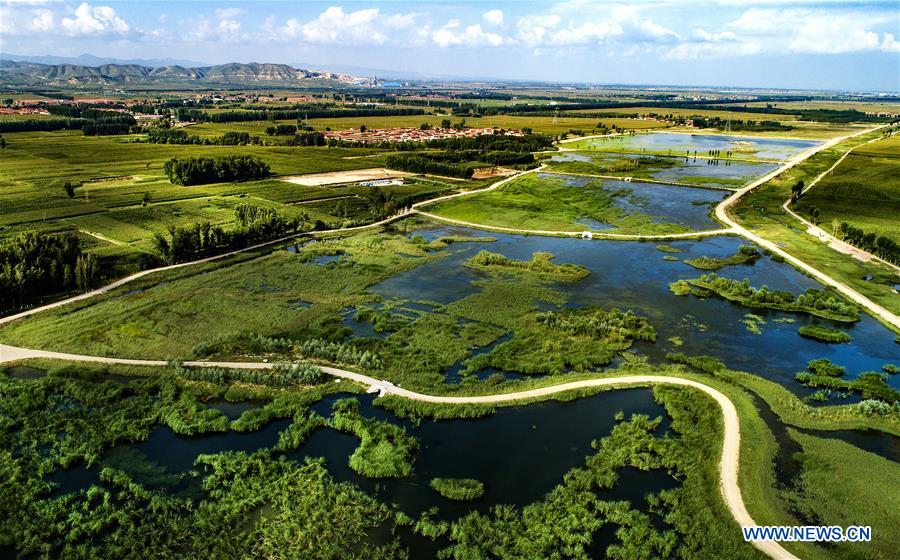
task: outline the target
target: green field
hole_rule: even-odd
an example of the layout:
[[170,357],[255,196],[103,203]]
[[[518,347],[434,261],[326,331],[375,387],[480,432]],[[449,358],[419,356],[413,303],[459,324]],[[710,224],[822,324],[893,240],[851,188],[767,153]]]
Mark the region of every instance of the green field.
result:
[[[136,256],[149,250],[153,233],[164,232],[171,226],[185,226],[204,220],[216,225],[231,223],[234,206],[242,202],[275,209],[290,218],[307,212],[311,219],[337,226],[349,220],[369,220],[371,207],[365,197],[369,189],[358,186],[302,186],[273,178],[243,183],[222,183],[185,187],[169,183],[161,166],[171,157],[210,156],[233,154],[257,155],[270,165],[275,176],[376,167],[384,164],[384,155],[377,150],[365,149],[242,146],[204,146],[155,144],[131,142],[138,136],[114,137],[85,137],[78,131],[6,133],[7,147],[0,152],[0,208],[0,238],[28,231],[56,232],[76,229],[92,237],[91,250],[118,262],[112,266],[132,270]],[[397,196],[425,196],[459,188],[457,183],[434,179],[411,178],[404,185],[387,188]],[[75,185],[75,196],[70,198],[62,187],[66,181]],[[485,182],[473,181],[466,185],[475,188]],[[145,194],[150,202],[143,205]]]
[[731,213],[740,224],[766,239],[778,243],[786,251],[820,270],[826,270],[830,276],[854,289],[894,313],[900,313],[900,300],[892,286],[896,283],[896,274],[875,262],[864,263],[844,254],[835,251],[819,240],[805,233],[806,227],[783,210],[782,205],[791,197],[791,188],[799,179],[808,183],[835,163],[848,149],[880,136],[882,132],[878,131],[844,141],[817,154],[746,195],[731,209]]
[[863,230],[892,238],[900,243],[900,231],[897,220],[900,215],[900,137],[896,135],[855,149],[828,175],[793,204],[794,210],[808,218],[812,208],[819,209],[821,226],[830,232],[832,221],[846,222]]
[[568,177],[542,174],[528,176],[514,180],[493,191],[459,198],[428,207],[428,212],[451,219],[478,224],[527,230],[568,231],[574,232],[600,229],[591,225],[592,221],[611,225],[613,229],[602,229],[613,233],[634,234],[663,234],[684,232],[690,230],[678,224],[658,222],[642,212],[624,210],[615,204],[617,198],[625,198],[633,205],[640,206],[640,200],[636,200],[629,189],[610,190],[603,187],[603,180],[594,180],[583,186],[575,188],[566,184]]

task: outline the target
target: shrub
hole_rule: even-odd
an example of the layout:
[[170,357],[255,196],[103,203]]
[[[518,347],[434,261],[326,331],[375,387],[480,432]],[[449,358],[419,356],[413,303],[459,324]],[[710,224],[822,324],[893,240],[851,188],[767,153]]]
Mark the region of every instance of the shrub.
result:
[[447,499],[459,501],[471,501],[480,498],[484,493],[484,484],[478,480],[466,478],[435,478],[431,480],[430,485],[436,492]]

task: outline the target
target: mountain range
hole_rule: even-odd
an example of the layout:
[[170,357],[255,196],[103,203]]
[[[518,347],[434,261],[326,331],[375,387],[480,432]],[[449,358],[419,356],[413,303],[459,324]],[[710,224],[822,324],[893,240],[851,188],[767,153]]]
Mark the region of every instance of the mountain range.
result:
[[313,71],[282,64],[254,63],[232,63],[209,66],[187,67],[178,65],[152,66],[137,64],[103,64],[96,66],[73,64],[44,64],[3,58],[0,62],[0,83],[11,85],[104,85],[166,83],[189,84],[193,83],[216,84],[296,84],[306,80],[333,80],[349,83],[357,79],[352,76],[327,72]]

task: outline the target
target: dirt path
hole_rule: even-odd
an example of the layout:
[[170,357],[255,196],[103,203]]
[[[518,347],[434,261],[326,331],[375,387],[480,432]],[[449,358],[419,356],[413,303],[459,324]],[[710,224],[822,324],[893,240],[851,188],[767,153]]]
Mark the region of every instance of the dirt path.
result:
[[[346,370],[322,366],[323,371],[333,376],[357,382],[369,387],[370,392],[393,395],[418,401],[443,404],[503,403],[546,397],[572,390],[604,386],[621,387],[639,385],[664,384],[690,387],[701,391],[712,397],[723,411],[723,445],[719,463],[720,482],[719,490],[735,521],[742,527],[757,526],[743,503],[738,476],[740,461],[740,424],[736,409],[728,397],[714,388],[696,381],[676,377],[653,375],[638,375],[584,380],[559,384],[517,392],[477,396],[439,396],[420,393],[404,389],[389,382]],[[140,360],[90,356],[25,349],[0,344],[0,362],[21,360],[31,358],[45,358],[85,362],[153,366],[165,366],[166,362],[159,360]],[[256,369],[270,369],[274,364],[262,363],[193,361],[183,363],[187,366]],[[798,559],[775,541],[754,541],[753,545],[771,558],[794,560]]]
[[502,227],[469,222],[448,218],[438,215],[420,211],[415,212],[431,219],[456,225],[478,229],[516,234],[584,238],[586,233],[590,233],[590,239],[640,240],[661,240],[695,238],[730,234],[735,232],[732,228],[725,229],[707,230],[679,233],[650,235],[630,234],[620,234],[599,232],[538,230]]
[[779,168],[763,176],[737,191],[718,205],[715,211],[716,218],[721,222],[732,227],[734,232],[779,255],[796,267],[826,285],[831,286],[848,299],[861,306],[873,315],[900,330],[900,317],[825,273],[790,254],[774,243],[746,229],[735,221],[729,211],[743,196],[812,156],[845,140],[880,129],[887,125],[883,125],[858,131],[846,136],[835,138],[796,155]]
[[[832,249],[845,254],[849,254],[863,262],[874,260],[900,274],[900,267],[884,260],[873,254],[837,238],[820,227],[810,222],[792,210],[790,206],[792,200],[788,199],[782,206],[783,210],[797,220],[804,224],[807,228],[807,233],[829,244]],[[829,168],[818,176],[803,189],[801,195],[806,193],[841,164],[847,156],[856,149],[883,139],[881,138],[874,138],[863,144],[855,146],[846,152]]]

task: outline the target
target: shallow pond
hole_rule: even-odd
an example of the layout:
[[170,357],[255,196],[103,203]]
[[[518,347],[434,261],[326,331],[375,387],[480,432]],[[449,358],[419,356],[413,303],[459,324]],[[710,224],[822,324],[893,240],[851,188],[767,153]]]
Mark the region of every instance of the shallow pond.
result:
[[[676,296],[669,291],[668,284],[679,279],[695,278],[704,273],[683,263],[663,260],[666,255],[649,242],[604,241],[534,236],[520,236],[490,233],[497,241],[490,243],[475,242],[451,246],[447,258],[428,263],[373,286],[370,290],[387,298],[437,301],[445,304],[466,297],[480,289],[472,283],[486,276],[462,265],[466,260],[482,249],[501,253],[516,260],[528,260],[534,252],[542,251],[556,254],[556,262],[580,264],[591,270],[591,274],[581,281],[554,286],[567,295],[569,307],[627,308],[648,317],[659,335],[655,343],[637,343],[633,349],[656,362],[663,362],[667,352],[678,351],[691,355],[713,355],[730,367],[776,380],[799,394],[812,392],[794,382],[794,374],[805,369],[809,359],[826,358],[847,368],[847,378],[866,371],[880,371],[883,364],[900,362],[900,349],[889,330],[867,315],[854,324],[839,323],[798,313],[748,309],[715,296],[703,299],[692,296]],[[771,290],[788,290],[794,293],[823,286],[785,264],[763,257],[754,264],[725,267],[718,271],[719,275],[740,280],[746,277],[755,288],[766,284]],[[720,236],[698,240],[675,241],[667,243],[683,252],[671,255],[682,260],[703,256],[726,257],[738,251],[739,246],[748,242],[738,237]],[[844,344],[826,344],[802,337],[797,332],[798,326],[816,324],[846,330],[854,339]],[[469,229],[435,225],[416,230],[415,234],[426,236],[473,234]],[[750,312],[763,318],[759,334],[752,333],[743,322]],[[900,388],[900,374],[888,379],[892,386]],[[681,339],[682,345],[668,341],[674,337]]]
[[[777,168],[777,164],[771,163],[753,162],[730,159],[717,159],[672,157],[673,165],[644,165],[634,174],[662,181],[736,188]],[[592,162],[591,154],[602,164],[614,162],[618,159],[638,159],[646,156],[630,153],[602,155],[572,152],[566,152],[550,157],[551,161],[575,161]],[[630,172],[614,172],[615,175],[628,176]]]
[[716,135],[708,134],[657,133],[593,139],[577,143],[579,148],[583,145],[589,149],[608,151],[628,151],[680,156],[696,151],[698,156],[705,156],[710,150],[733,151],[732,157],[755,158],[769,160],[785,160],[819,143],[818,141],[791,139]]

